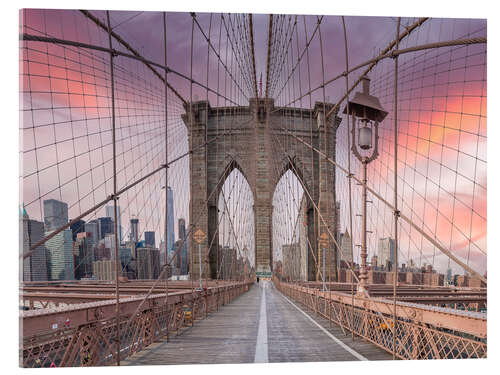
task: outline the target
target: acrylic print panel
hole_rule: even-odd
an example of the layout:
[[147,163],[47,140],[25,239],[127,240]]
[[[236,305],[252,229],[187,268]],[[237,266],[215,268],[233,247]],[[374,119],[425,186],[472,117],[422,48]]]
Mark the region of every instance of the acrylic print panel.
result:
[[20,11],[20,218],[20,366],[29,368],[122,365],[238,363],[486,358],[487,161],[486,20],[480,19],[267,14],[24,9]]

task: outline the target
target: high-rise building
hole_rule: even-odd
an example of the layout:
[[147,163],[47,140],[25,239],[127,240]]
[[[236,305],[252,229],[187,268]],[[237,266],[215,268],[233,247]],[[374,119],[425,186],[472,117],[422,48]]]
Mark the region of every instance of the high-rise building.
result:
[[[29,240],[28,221],[28,216],[23,206],[20,213],[19,218],[19,247],[20,255],[28,252],[30,247],[29,245],[30,241]],[[31,272],[30,261],[29,257],[27,258],[20,258],[22,259],[19,263],[19,281],[31,281]]]
[[185,219],[181,218],[178,221],[178,225],[179,239],[181,240],[185,238],[186,238],[186,234]]
[[104,242],[105,248],[106,248],[110,250],[111,258],[113,261],[115,258],[115,238],[114,234],[108,234],[110,233],[106,234],[104,238]]
[[452,270],[453,269],[449,268],[447,270],[446,280],[447,278],[448,283],[451,283],[452,281]]
[[64,225],[68,223],[68,207],[67,203],[63,202],[53,199],[43,200],[44,208],[44,222],[46,231],[52,231],[59,228]]
[[[21,276],[24,281],[48,281],[47,268],[46,249],[44,243],[34,249],[32,254],[21,262],[22,266]],[[28,252],[31,246],[40,241],[44,236],[44,224],[45,223],[30,219],[25,209],[23,208],[21,219],[20,233],[22,240],[20,250],[24,253]]]
[[153,231],[145,231],[144,234],[145,244],[146,246],[155,247],[155,232]]
[[119,252],[120,257],[120,261],[122,265],[122,268],[126,268],[130,263],[132,259],[132,249],[129,247],[120,247]]
[[70,225],[70,228],[72,232],[72,235],[73,241],[76,241],[77,235],[79,233],[85,232],[85,221],[81,220],[79,220]]
[[104,239],[105,238],[107,234],[114,234],[114,223],[111,217],[100,217],[102,218],[98,218],[99,228],[100,239]]
[[[188,274],[189,256],[188,257],[189,240],[186,236],[186,230],[185,219],[181,218],[178,221],[178,229],[179,239],[182,243],[181,249],[179,250],[180,260],[180,274],[184,275]],[[180,247],[180,242],[179,245]]]
[[86,223],[85,223],[84,227],[84,231],[91,234],[89,241],[91,237],[91,239],[94,247],[97,246],[99,239],[100,239],[99,226],[98,220],[93,220]]
[[300,280],[307,281],[308,263],[308,242],[307,211],[307,198],[306,194],[304,194],[301,201],[300,206],[298,222],[299,244],[301,256],[300,271]]
[[159,250],[154,248],[146,247],[141,247],[136,249],[137,255],[136,263],[137,265],[137,279],[154,279],[158,278],[160,271],[160,261]]
[[395,254],[395,243],[394,239],[388,237],[386,238],[380,238],[378,245],[378,264],[379,264],[385,267],[389,262],[392,266],[394,264]]
[[94,247],[94,259],[95,261],[104,260],[111,260],[111,252],[110,248],[106,248],[103,240],[101,240],[101,242]]
[[131,218],[130,221],[130,241],[137,242],[135,243],[139,242],[139,219],[135,218]]
[[[118,239],[120,243],[123,241],[122,232],[121,219],[120,206],[117,206],[117,215],[118,219],[117,223],[118,229]],[[106,216],[111,218],[114,224],[115,221],[114,212],[114,205],[108,205],[110,206],[106,206]]]
[[76,243],[78,250],[77,262],[75,262],[75,279],[88,278],[92,277],[93,273],[94,249],[94,243],[92,239],[92,233],[83,232],[77,234]]
[[[70,229],[63,230],[50,239],[46,241],[45,245],[47,249],[48,259],[48,270],[50,280],[74,280],[73,242],[72,239],[72,233]],[[44,236],[47,236],[54,231],[46,231]]]
[[[353,259],[352,258],[352,239],[347,229],[347,227],[345,231],[345,232],[341,234],[340,238],[341,254],[339,262],[341,265],[343,260],[346,263],[352,263]],[[348,267],[344,267],[342,268],[346,268]]]
[[174,203],[173,190],[169,186],[167,195],[168,199],[167,225],[167,249],[169,256],[172,252],[175,241],[174,224]]
[[340,201],[336,201],[335,208],[335,225],[337,240],[339,240],[339,237],[341,233],[341,229],[340,224],[341,226],[340,217],[340,212],[341,208]]

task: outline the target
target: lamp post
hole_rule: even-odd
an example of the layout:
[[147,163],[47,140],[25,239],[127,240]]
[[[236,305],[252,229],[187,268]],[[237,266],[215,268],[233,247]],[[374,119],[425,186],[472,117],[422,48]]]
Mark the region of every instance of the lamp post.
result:
[[199,261],[199,281],[200,285],[198,289],[203,290],[202,283],[202,253],[201,249],[202,243],[205,240],[206,236],[204,232],[200,229],[198,229],[194,234],[193,236],[194,240],[198,243]]
[[328,236],[326,232],[323,232],[321,236],[319,238],[319,243],[320,247],[322,250],[322,291],[326,291],[326,249],[328,245]]
[[[352,139],[351,150],[356,157],[362,164],[362,234],[361,255],[360,280],[358,287],[358,293],[362,293],[366,292],[367,278],[367,270],[366,266],[367,254],[367,165],[378,157],[378,125],[389,114],[382,107],[378,98],[369,94],[370,79],[366,76],[361,78],[363,91],[357,92],[352,100],[348,101],[343,113],[352,116],[352,128],[351,133]],[[356,143],[356,129],[358,134]]]

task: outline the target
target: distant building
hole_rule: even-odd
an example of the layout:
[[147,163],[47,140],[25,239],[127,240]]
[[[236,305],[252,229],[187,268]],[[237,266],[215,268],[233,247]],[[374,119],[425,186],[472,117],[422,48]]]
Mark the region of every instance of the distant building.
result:
[[130,236],[130,241],[139,242],[139,219],[135,218],[131,218],[130,221],[130,233],[129,238]]
[[111,250],[110,248],[106,248],[103,242],[100,242],[94,249],[94,260],[96,261],[107,260],[111,260]]
[[[170,267],[172,270],[172,274],[175,275],[179,275],[183,273],[181,273],[182,257],[182,242],[183,241],[179,240],[174,243],[174,245],[172,253],[172,258],[168,261],[172,262],[170,263]],[[165,245],[162,242],[163,246]]]
[[67,203],[63,202],[53,199],[43,200],[44,210],[44,222],[46,231],[52,231],[57,229],[68,223],[68,207]]
[[145,231],[144,233],[145,245],[148,246],[152,247],[154,248],[156,244],[155,243],[155,232],[153,231]]
[[99,224],[97,220],[93,220],[86,223],[85,222],[84,228],[84,232],[90,233],[91,235],[88,240],[92,239],[93,244],[94,248],[98,243],[100,238],[99,228]]
[[110,259],[114,260],[115,258],[115,235],[112,233],[107,233],[104,238],[104,244],[105,248],[109,249],[111,258]]
[[141,247],[136,249],[137,257],[136,261],[137,271],[137,279],[157,279],[160,273],[160,261],[159,250],[148,247]]
[[132,257],[132,249],[129,247],[120,247],[119,251],[120,261],[122,266],[122,270],[127,268],[131,265]]
[[108,260],[99,260],[101,261],[97,261],[93,262],[93,273],[96,280],[114,280],[115,278],[115,274],[114,269],[115,271],[115,265],[114,261]]
[[[345,232],[341,234],[340,247],[341,252],[341,256],[337,257],[339,258],[339,262],[341,265],[341,261],[343,261],[347,264],[348,263],[352,263],[353,259],[352,258],[352,240],[347,228],[346,228]],[[341,267],[344,268],[349,268],[347,267]]]
[[413,259],[410,259],[408,265],[409,272],[410,271],[414,272],[416,271],[416,267],[414,262]]
[[394,265],[395,253],[395,243],[394,239],[388,237],[386,238],[380,238],[378,244],[378,263],[386,268],[389,263]]
[[72,232],[72,235],[73,241],[76,241],[77,235],[79,233],[85,232],[85,221],[81,220],[79,220],[70,225],[70,228]]
[[183,242],[182,248],[179,250],[180,256],[180,262],[179,266],[181,275],[185,275],[188,274],[189,264],[188,247],[189,238],[186,237],[186,228],[185,221],[182,217],[178,221],[178,227],[179,241]]
[[174,203],[173,190],[168,186],[167,193],[168,202],[167,223],[167,251],[169,255],[172,253],[175,241],[174,224]]
[[98,218],[99,228],[100,239],[101,239],[105,238],[107,234],[114,234],[114,223],[111,217],[100,217],[102,218]]
[[[31,256],[20,262],[22,264],[21,277],[23,281],[48,281],[47,267],[46,250],[44,243],[43,244],[35,248]],[[27,212],[23,208],[20,223],[20,235],[22,239],[22,243],[20,247],[21,252],[25,253],[29,252],[30,247],[40,241],[44,236],[44,223],[34,220],[29,219]]]
[[300,267],[300,274],[299,278],[303,281],[307,281],[308,271],[308,242],[307,211],[307,196],[304,194],[301,201],[299,213],[298,218],[298,225],[300,256],[301,260]]
[[[45,245],[47,249],[48,261],[48,272],[50,280],[74,280],[74,269],[73,248],[72,233],[70,229],[65,230],[60,232],[50,239],[46,241]],[[46,231],[44,236],[47,236],[54,231]]]
[[448,283],[451,283],[453,281],[452,270],[453,269],[449,268],[447,270],[446,279]]
[[78,234],[75,243],[77,247],[78,251],[75,264],[75,279],[90,278],[93,274],[94,250],[94,242],[92,238],[92,233],[83,232]]
[[[120,243],[123,241],[122,232],[121,219],[120,206],[117,205],[117,213],[118,219],[117,223],[118,229],[118,239]],[[111,218],[114,224],[115,221],[114,210],[114,205],[108,205],[110,206],[106,206],[106,216],[110,218]]]

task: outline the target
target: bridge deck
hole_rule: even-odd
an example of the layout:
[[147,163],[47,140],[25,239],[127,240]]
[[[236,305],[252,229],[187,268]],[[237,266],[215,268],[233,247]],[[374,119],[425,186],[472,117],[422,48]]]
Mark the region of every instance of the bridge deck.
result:
[[375,360],[384,360],[393,359],[390,354],[377,347],[358,338],[353,341],[351,336],[347,336],[335,325],[330,327],[328,321],[304,310],[290,301],[274,288],[272,282],[262,282],[228,305],[222,307],[219,312],[212,314],[206,319],[195,322],[194,326],[186,329],[178,335],[172,334],[168,343],[164,341],[155,344],[122,362],[123,365],[142,365],[233,363],[272,362],[293,362]]

